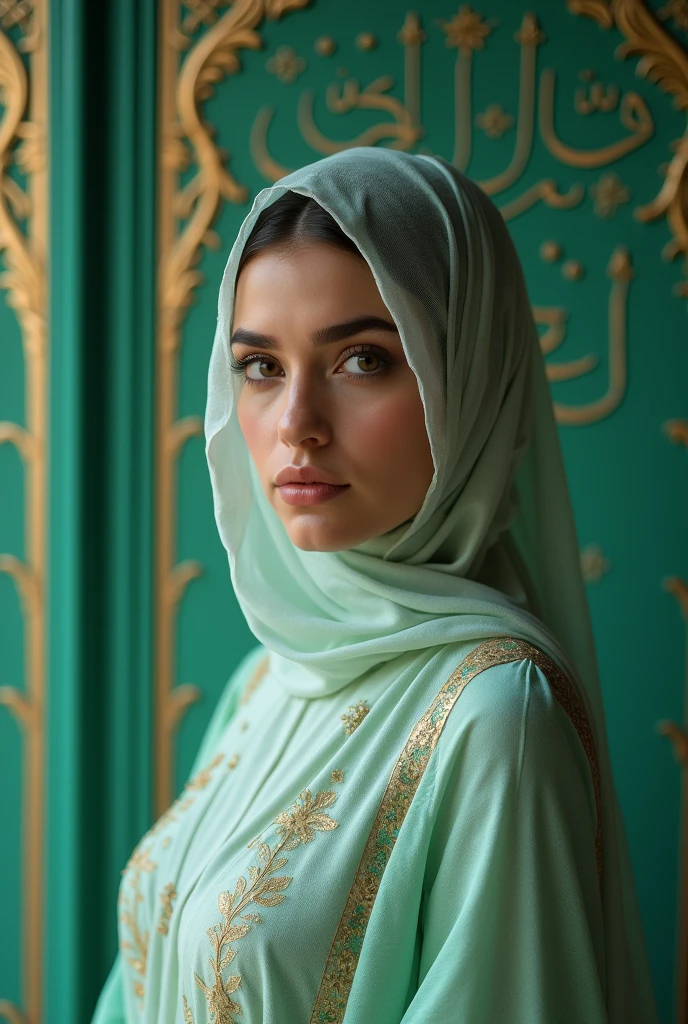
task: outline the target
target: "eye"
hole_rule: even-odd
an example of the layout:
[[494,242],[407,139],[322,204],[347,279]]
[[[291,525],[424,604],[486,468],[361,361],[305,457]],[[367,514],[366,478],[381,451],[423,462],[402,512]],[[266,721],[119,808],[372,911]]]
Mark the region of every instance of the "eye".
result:
[[360,376],[371,375],[379,372],[386,367],[387,363],[382,355],[374,351],[368,350],[357,352],[351,355],[341,364],[341,368],[349,375]]
[[278,376],[281,370],[280,365],[274,360],[262,357],[250,360],[245,366],[245,376],[251,380],[259,380]]

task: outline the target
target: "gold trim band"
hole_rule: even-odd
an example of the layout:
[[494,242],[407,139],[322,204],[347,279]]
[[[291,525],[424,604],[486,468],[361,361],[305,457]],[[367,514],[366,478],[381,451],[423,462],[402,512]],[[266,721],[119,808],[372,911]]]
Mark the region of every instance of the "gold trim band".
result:
[[550,657],[526,641],[512,638],[498,638],[481,644],[463,660],[440,690],[430,706],[415,725],[394,768],[371,829],[332,944],[309,1024],[342,1024],[367,927],[384,872],[407,813],[450,712],[468,683],[488,667],[529,658],[546,674],[552,692],[576,729],[590,764],[597,812],[597,824],[595,845],[599,880],[602,885],[602,836],[600,780],[593,735],[583,703],[568,678]]

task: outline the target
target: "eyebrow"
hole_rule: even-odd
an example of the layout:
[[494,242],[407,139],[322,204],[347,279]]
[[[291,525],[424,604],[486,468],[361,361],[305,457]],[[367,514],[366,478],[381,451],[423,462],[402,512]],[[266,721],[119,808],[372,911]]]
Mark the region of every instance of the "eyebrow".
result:
[[[311,341],[315,347],[337,342],[369,330],[381,330],[398,333],[398,328],[394,323],[376,316],[361,316],[344,322],[317,329],[311,336]],[[255,332],[245,328],[238,328],[232,335],[230,346],[239,343],[267,349],[278,349],[279,345],[274,337]]]

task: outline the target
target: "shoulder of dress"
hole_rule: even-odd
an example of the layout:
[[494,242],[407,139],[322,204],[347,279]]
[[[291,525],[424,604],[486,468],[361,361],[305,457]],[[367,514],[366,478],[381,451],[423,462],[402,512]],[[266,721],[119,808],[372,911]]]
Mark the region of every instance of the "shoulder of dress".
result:
[[530,667],[534,666],[545,680],[552,695],[574,725],[589,758],[594,756],[593,731],[585,704],[573,682],[560,666],[546,653],[528,641],[511,637],[490,638],[479,644],[451,668],[445,663],[445,679],[439,683],[433,704],[453,707],[458,701],[470,706],[473,712],[488,712],[493,717],[511,711],[518,714],[527,696],[524,683],[528,680]]
[[[546,731],[559,706],[575,729],[589,764],[595,796],[598,830],[597,836],[598,866],[601,871],[601,797],[600,774],[593,729],[585,704],[572,680],[552,658],[533,644],[519,638],[505,637],[488,640],[478,645],[456,665],[439,689],[427,713],[430,721],[449,720],[452,708],[464,702],[464,710],[470,720],[484,722],[496,743],[509,736],[509,724],[515,722],[523,712],[527,702],[530,725],[529,732],[531,739],[536,740],[538,732]],[[545,680],[555,701],[534,700],[533,687],[527,693],[525,685],[533,665]],[[506,728],[499,729],[500,721]],[[458,719],[466,717],[460,713]]]

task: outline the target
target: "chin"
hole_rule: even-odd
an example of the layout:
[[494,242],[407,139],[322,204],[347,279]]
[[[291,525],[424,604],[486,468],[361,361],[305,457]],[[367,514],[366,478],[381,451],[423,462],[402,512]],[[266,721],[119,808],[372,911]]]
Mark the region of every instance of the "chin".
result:
[[317,517],[305,516],[300,517],[285,524],[290,539],[294,546],[305,551],[333,552],[348,549],[361,543],[369,537],[368,532],[362,537],[359,532],[355,533],[343,524],[328,523],[320,517],[313,521]]

